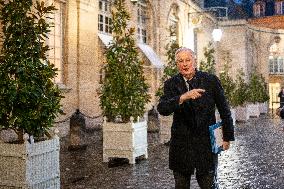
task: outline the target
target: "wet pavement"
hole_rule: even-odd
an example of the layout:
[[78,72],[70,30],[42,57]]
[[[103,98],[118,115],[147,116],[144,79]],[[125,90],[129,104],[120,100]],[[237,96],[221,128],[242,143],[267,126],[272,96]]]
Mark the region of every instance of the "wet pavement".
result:
[[[97,130],[91,132],[85,133],[85,140],[88,145],[87,150],[75,151],[71,152],[67,150],[68,144],[68,138],[62,138],[60,158],[61,174],[61,188],[64,189],[174,189],[174,181],[171,170],[168,169],[168,146],[159,143],[159,138],[157,133],[148,133],[148,160],[138,159],[135,165],[128,164],[124,161],[111,161],[111,163],[102,163],[102,130]],[[218,178],[221,189],[284,189],[284,132],[283,130],[284,120],[277,119],[271,119],[267,116],[262,116],[259,118],[251,118],[247,123],[237,123],[235,130],[236,141],[232,143],[231,148],[219,156],[219,167]],[[199,189],[193,176],[191,189]]]

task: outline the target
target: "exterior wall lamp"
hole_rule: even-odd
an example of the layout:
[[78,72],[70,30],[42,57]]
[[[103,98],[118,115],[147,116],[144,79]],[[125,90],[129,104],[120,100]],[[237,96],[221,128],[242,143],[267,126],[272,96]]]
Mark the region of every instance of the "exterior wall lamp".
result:
[[134,5],[139,1],[137,0],[130,0]]
[[222,30],[219,28],[215,28],[214,30],[213,28],[212,35],[213,39],[215,42],[219,42],[221,40],[222,36]]

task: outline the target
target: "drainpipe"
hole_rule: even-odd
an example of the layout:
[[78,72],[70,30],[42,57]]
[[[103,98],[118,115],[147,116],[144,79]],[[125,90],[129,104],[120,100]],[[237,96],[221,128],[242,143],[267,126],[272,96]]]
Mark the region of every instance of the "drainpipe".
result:
[[80,0],[78,0],[76,1],[77,5],[77,47],[76,52],[77,50],[76,54],[77,66],[77,76],[76,81],[77,79],[76,88],[77,98],[76,109],[80,110],[80,87],[79,89],[80,85],[80,43],[79,45],[80,41]]

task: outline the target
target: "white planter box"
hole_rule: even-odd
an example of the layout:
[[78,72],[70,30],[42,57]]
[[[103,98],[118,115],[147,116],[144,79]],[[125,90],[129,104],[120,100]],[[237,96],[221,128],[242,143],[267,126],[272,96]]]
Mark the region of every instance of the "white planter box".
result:
[[260,113],[259,108],[259,103],[254,103],[256,104],[251,103],[247,105],[249,117],[259,117]]
[[160,123],[159,138],[160,136],[160,143],[164,143],[163,144],[168,142],[169,140],[170,142],[171,134],[171,128],[173,120],[173,115],[167,116],[163,116],[159,115]]
[[236,114],[236,121],[239,121],[244,122],[248,121],[249,117],[249,115],[248,110],[246,106],[238,106],[235,108]]
[[10,188],[33,189],[60,189],[60,178],[59,157],[59,153],[60,147],[59,143],[59,139],[56,135],[53,139],[44,141],[38,142],[31,144],[27,141],[23,144],[18,144],[0,143],[0,188]]
[[107,122],[105,117],[103,125],[103,162],[108,162],[110,157],[125,158],[129,159],[129,164],[135,164],[135,158],[144,155],[146,160],[148,157],[148,153],[147,149],[148,145],[147,140],[147,121],[138,122],[134,123],[132,118],[132,121],[128,123],[121,123]]
[[[231,113],[231,116],[233,120],[233,125],[237,124],[236,123],[236,112],[235,108],[231,108],[233,109],[230,109]],[[221,121],[220,115],[217,109],[215,112],[216,122]]]
[[264,103],[259,103],[259,108],[260,114],[267,114],[268,112],[268,103],[266,102],[262,102]]

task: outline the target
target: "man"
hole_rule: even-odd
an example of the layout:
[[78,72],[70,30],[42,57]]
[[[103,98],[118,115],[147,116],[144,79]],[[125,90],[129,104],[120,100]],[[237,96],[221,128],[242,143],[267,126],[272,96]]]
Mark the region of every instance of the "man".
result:
[[282,108],[284,104],[284,87],[282,87],[280,92],[278,94],[279,99],[280,97],[280,108]]
[[169,166],[173,171],[176,189],[189,189],[191,176],[195,170],[197,181],[201,189],[215,189],[219,187],[216,180],[217,171],[218,155],[211,152],[211,146],[209,132],[209,126],[216,123],[215,112],[215,105],[216,105],[223,123],[223,150],[229,149],[230,141],[234,141],[234,132],[233,123],[230,110],[224,94],[224,92],[219,80],[216,76],[196,70],[196,62],[193,51],[187,48],[179,48],[174,55],[179,73],[166,81],[164,84],[164,95],[161,97],[157,108],[160,114],[166,116],[174,113],[173,118],[173,122],[171,130],[171,139],[169,153]]

